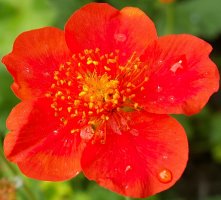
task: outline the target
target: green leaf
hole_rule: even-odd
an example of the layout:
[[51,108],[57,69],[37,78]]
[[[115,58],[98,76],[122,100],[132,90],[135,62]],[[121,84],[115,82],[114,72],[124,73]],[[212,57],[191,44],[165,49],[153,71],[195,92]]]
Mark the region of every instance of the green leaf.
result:
[[14,40],[21,32],[27,31],[31,29],[36,29],[41,27],[50,25],[55,15],[55,12],[52,6],[47,1],[43,0],[34,1],[30,0],[22,0],[18,1],[10,0],[1,0],[0,7],[0,31],[1,35],[0,40],[1,48],[0,57],[11,51]]
[[214,39],[221,31],[221,25],[220,21],[221,17],[221,1],[219,0],[186,0],[181,2],[177,2],[175,5],[175,32],[178,33],[188,33],[196,35],[201,36],[208,39]]

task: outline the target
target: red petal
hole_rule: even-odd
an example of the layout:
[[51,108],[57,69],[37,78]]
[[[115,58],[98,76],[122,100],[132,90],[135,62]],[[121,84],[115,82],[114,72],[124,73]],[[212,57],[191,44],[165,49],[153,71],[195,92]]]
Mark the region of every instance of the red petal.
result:
[[40,99],[35,102],[29,101],[25,101],[17,105],[12,111],[8,119],[7,124],[8,128],[12,133],[7,134],[4,143],[4,149],[6,157],[10,160],[18,164],[19,168],[23,171],[24,174],[35,179],[56,181],[61,180],[65,180],[73,177],[81,170],[80,163],[79,163],[83,146],[80,142],[80,138],[78,134],[71,134],[69,130],[73,129],[74,124],[71,126],[65,126],[59,122],[59,118],[54,117],[54,113],[52,109],[48,109],[51,103],[44,99]]
[[[172,186],[180,177],[186,165],[188,154],[188,148],[187,139],[184,130],[176,120],[168,116],[162,115],[152,115],[144,113],[126,113],[127,121],[128,119],[129,130],[121,131],[115,127],[117,123],[112,123],[112,131],[110,127],[107,130],[106,144],[88,144],[82,156],[82,170],[88,178],[96,181],[101,185],[113,191],[127,196],[136,197],[146,197],[155,194]],[[125,121],[125,117],[120,119]]]
[[65,34],[68,46],[72,51],[77,52],[81,51],[85,49],[92,49],[99,48],[103,51],[108,53],[117,49],[127,58],[135,51],[139,54],[143,52],[149,42],[157,37],[155,27],[152,21],[140,10],[136,8],[128,7],[125,8],[120,11],[107,4],[97,3],[90,3],[85,6],[74,13],[68,21],[65,28]]
[[45,93],[50,85],[53,78],[53,73],[56,68],[58,68],[61,63],[64,63],[69,55],[69,51],[66,45],[64,37],[64,32],[56,28],[49,27],[21,33],[15,41],[13,51],[2,59],[2,61],[6,66],[9,71],[13,76],[15,81],[12,86],[12,88],[18,97],[22,99],[27,99],[33,96],[39,96]]
[[142,58],[148,65],[150,69],[149,81],[145,85],[146,90],[139,94],[137,94],[137,101],[144,106],[148,112],[159,113],[178,113],[193,114],[199,112],[205,105],[212,94],[218,90],[219,84],[219,74],[216,66],[208,57],[212,48],[208,43],[196,37],[189,35],[172,35],[168,36],[162,37],[157,42],[149,46],[145,53],[144,57]]

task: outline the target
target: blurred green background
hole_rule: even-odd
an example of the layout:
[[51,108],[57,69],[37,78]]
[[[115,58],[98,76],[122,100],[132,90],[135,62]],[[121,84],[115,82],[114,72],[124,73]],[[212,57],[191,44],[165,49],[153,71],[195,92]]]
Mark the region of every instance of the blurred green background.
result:
[[[205,109],[197,115],[189,117],[181,116],[176,116],[185,128],[190,142],[190,156],[188,165],[182,177],[173,188],[152,197],[146,199],[151,200],[221,200],[221,91],[212,96]],[[18,101],[11,91],[10,86],[12,79],[2,64],[0,64],[0,200],[4,200],[8,193],[6,200],[11,200],[15,199],[22,200],[122,200],[125,198],[100,187],[94,183],[87,180],[81,174],[76,178],[70,181],[55,183],[32,180],[23,176],[16,167],[16,166],[6,161],[3,154],[2,144],[4,137],[7,132],[5,125],[6,119],[11,109]],[[158,0],[109,0],[96,2],[107,2],[119,9],[126,6],[135,6],[141,8],[152,18],[156,25],[159,35],[171,33],[190,33],[205,39],[213,45],[214,49],[210,57],[221,67],[221,0],[178,0],[172,4],[163,4]],[[68,18],[74,11],[87,3],[92,2],[89,0],[0,0],[0,59],[4,55],[11,51],[14,39],[21,32],[46,26],[55,26],[63,29],[64,24]]]

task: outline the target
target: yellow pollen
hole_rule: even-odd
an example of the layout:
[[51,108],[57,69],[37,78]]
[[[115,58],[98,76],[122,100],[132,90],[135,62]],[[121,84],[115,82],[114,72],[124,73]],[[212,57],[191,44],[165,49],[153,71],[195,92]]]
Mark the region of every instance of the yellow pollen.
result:
[[70,72],[68,71],[64,73],[66,74],[65,75],[68,77],[70,76]]
[[117,99],[112,101],[114,105],[115,104],[118,104],[118,100]]
[[101,49],[97,48],[95,49],[95,53],[97,53],[101,51],[99,50]]
[[56,75],[54,75],[54,79],[57,80],[60,78]]
[[128,88],[127,87],[126,92],[130,93],[131,91],[132,90]]
[[114,79],[110,79],[110,77],[106,74],[105,74],[101,76],[97,76],[97,74],[89,74],[82,79],[82,91],[80,91],[78,96],[85,102],[85,106],[87,106],[91,110],[96,110],[96,113],[100,113],[103,108],[110,109],[110,110],[114,108],[117,103],[118,105],[118,99],[120,98],[120,94],[118,90],[119,81]]
[[89,111],[88,114],[91,115],[93,114],[93,111]]
[[79,129],[72,129],[71,132],[72,134],[76,133],[80,131]]
[[99,62],[97,61],[93,61],[93,63],[95,66],[99,64]]
[[127,87],[133,86],[132,85],[132,83],[130,82],[128,82]]
[[116,92],[113,96],[114,101],[115,100],[119,99],[120,95],[118,91],[116,91]]
[[88,104],[90,109],[92,109],[94,105],[94,103],[93,102],[89,102],[89,104]]
[[109,67],[105,66],[104,65],[104,69],[107,71],[111,71],[111,69]]
[[89,59],[88,57],[87,62],[88,65],[93,63],[93,62],[90,57]]
[[83,91],[79,93],[79,97],[85,96],[87,93],[88,92]]
[[67,125],[68,121],[63,117],[60,119],[63,124],[66,125]]
[[74,100],[74,105],[77,106],[80,104],[80,100]]
[[83,91],[87,92],[89,89],[87,85],[83,85]]
[[82,79],[83,78],[81,74],[78,74],[77,77],[77,79]]
[[51,94],[50,93],[46,93],[45,96],[47,97],[51,97]]
[[128,97],[131,99],[135,97],[137,95],[133,94]]
[[54,102],[52,105],[51,103],[51,108],[55,108],[53,109],[57,108],[57,106]]
[[[144,91],[145,84],[148,80],[147,70],[147,65],[141,62],[135,51],[124,65],[119,65],[119,59],[120,51],[116,50],[105,54],[98,48],[95,49],[86,49],[80,53],[72,55],[71,59],[58,66],[58,70],[54,71],[53,77],[54,79],[49,90],[44,95],[51,100],[51,107],[54,111],[54,116],[58,117],[63,126],[64,125],[71,124],[72,118],[76,117],[91,126],[95,133],[99,131],[99,126],[107,121],[113,112],[130,112],[141,108],[134,98],[137,91]],[[69,132],[73,133],[80,132],[82,129],[75,129],[74,128]],[[86,124],[81,123],[83,127]]]
[[139,89],[142,91],[145,89],[143,86]]
[[69,113],[71,112],[72,108],[73,107],[68,107],[67,109]]
[[108,59],[107,62],[107,64],[112,63],[116,63],[116,59]]
[[138,107],[138,103],[134,103],[134,108],[137,109]]
[[64,80],[60,80],[61,85],[64,85],[65,81]]
[[83,110],[82,118],[85,118],[86,116],[85,110],[84,112]]
[[61,64],[59,68],[60,71],[64,69],[65,65],[64,67],[64,64]]
[[56,85],[53,83],[51,86],[52,89],[55,88]]
[[56,77],[59,73],[59,71],[55,71],[54,74]]

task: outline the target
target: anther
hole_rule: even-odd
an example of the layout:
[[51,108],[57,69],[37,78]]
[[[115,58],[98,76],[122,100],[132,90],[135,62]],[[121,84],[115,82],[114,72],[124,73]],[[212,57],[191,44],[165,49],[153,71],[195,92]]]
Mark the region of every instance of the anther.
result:
[[104,69],[107,71],[111,71],[111,69],[109,67],[105,66],[104,65]]

